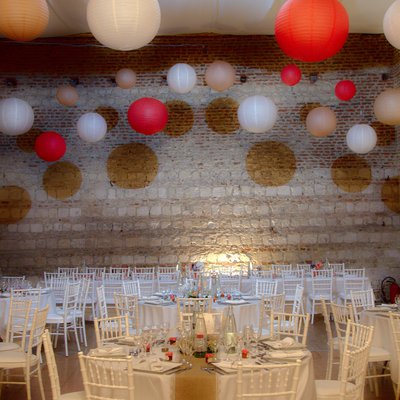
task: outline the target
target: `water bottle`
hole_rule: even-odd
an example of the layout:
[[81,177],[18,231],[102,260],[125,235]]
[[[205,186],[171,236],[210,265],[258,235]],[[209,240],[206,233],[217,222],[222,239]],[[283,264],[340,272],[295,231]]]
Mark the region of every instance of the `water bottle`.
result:
[[203,314],[199,313],[197,316],[196,321],[194,332],[194,342],[193,346],[194,352],[194,356],[197,358],[204,358],[207,351],[207,337],[206,326]]

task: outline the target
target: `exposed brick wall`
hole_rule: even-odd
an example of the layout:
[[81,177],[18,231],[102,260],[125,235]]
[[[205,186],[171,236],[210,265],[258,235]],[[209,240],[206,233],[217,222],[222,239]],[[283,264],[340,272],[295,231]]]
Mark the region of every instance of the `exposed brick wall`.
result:
[[[20,151],[15,138],[0,135],[1,185],[17,185],[26,189],[32,198],[32,209],[18,224],[0,225],[0,255],[2,272],[34,275],[61,265],[80,265],[84,259],[87,264],[164,264],[197,260],[221,261],[226,254],[249,254],[257,263],[292,262],[326,259],[345,262],[349,265],[367,267],[372,278],[398,274],[400,254],[400,216],[387,208],[381,199],[381,187],[385,178],[399,175],[399,134],[391,127],[378,126],[379,146],[363,157],[372,168],[372,183],[361,193],[345,193],[332,182],[330,167],[337,158],[349,153],[345,140],[346,132],[354,123],[374,123],[373,103],[376,96],[387,87],[399,86],[399,55],[381,35],[351,35],[343,50],[326,62],[314,64],[297,63],[304,73],[301,83],[292,89],[282,84],[279,75],[281,68],[292,61],[281,53],[273,37],[250,36],[246,37],[198,35],[194,36],[160,37],[140,51],[119,52],[106,49],[89,37],[41,39],[32,44],[0,41],[0,98],[15,96],[27,100],[34,108],[36,130],[58,130],[67,140],[68,151],[62,160],[73,162],[82,172],[82,185],[78,193],[66,200],[54,200],[43,190],[42,179],[48,165],[34,154]],[[262,94],[273,98],[279,110],[279,120],[270,132],[259,134],[238,130],[232,134],[219,134],[212,131],[206,124],[206,109],[213,99],[228,96],[238,102],[253,94]],[[164,101],[183,100],[193,109],[193,128],[187,133],[176,138],[162,133],[147,137],[132,131],[126,119],[126,112],[131,102],[147,95]],[[159,169],[155,179],[147,188],[132,190],[121,189],[111,184],[106,171],[107,156],[115,146],[131,142],[145,143],[157,154]],[[295,153],[298,168],[289,184],[278,187],[262,187],[253,182],[246,172],[246,155],[253,144],[266,140],[281,141]],[[118,122],[101,143],[85,144],[76,134],[76,122],[82,113],[94,111],[99,107],[107,107],[111,120],[118,114]],[[314,138],[306,130],[304,122],[309,103],[329,106],[336,112],[338,123],[335,133],[327,138]],[[216,59],[223,59],[235,66],[237,73],[236,85],[222,94],[212,91],[203,83],[206,65]],[[178,62],[190,63],[196,70],[199,84],[187,95],[174,94],[168,88],[165,78],[169,67]],[[80,100],[75,108],[62,107],[55,99],[56,87],[78,76]],[[339,102],[334,95],[334,86],[340,79],[351,79],[357,84],[358,94],[350,103]],[[112,81],[116,71],[123,67],[130,67],[138,73],[137,86],[130,90],[120,90]],[[17,87],[6,87],[4,78],[17,78]],[[314,84],[309,81],[310,73],[318,73],[318,79]],[[247,77],[246,83],[239,82],[241,74]]]

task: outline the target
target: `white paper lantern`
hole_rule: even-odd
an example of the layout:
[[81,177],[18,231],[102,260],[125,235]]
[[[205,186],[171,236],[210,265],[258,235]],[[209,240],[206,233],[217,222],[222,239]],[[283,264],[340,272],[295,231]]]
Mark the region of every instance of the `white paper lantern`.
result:
[[149,43],[157,34],[160,26],[161,16],[158,0],[89,0],[87,7],[87,21],[91,32],[98,41],[107,47],[117,50],[127,51],[137,49],[142,47]]
[[169,69],[167,76],[167,81],[169,86],[171,90],[178,93],[183,94],[190,92],[196,84],[197,78],[194,68],[187,64],[182,63],[178,63]]
[[370,126],[366,124],[355,124],[348,132],[346,138],[347,144],[350,149],[354,152],[360,154],[365,154],[371,151],[375,146],[377,142],[377,136],[375,130]]
[[34,121],[34,114],[32,108],[28,103],[23,100],[16,98],[8,98],[0,101],[0,131],[7,135],[19,135],[25,133],[31,129]]
[[392,46],[400,50],[400,0],[398,0],[391,4],[391,5],[387,10],[384,16],[383,23],[383,30],[386,38]]
[[77,128],[78,134],[80,138],[87,142],[92,143],[97,142],[103,139],[107,132],[107,125],[105,120],[100,114],[96,113],[86,113],[80,117],[77,124]]
[[256,95],[247,98],[241,103],[238,109],[238,116],[239,122],[242,128],[254,133],[262,133],[271,129],[277,120],[278,114],[277,108],[274,102],[269,98],[260,95]]

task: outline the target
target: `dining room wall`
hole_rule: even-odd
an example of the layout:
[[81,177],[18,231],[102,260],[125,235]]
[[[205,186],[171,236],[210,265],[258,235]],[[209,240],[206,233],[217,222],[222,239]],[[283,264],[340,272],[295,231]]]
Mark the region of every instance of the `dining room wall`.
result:
[[[352,34],[341,52],[327,61],[318,63],[296,63],[302,70],[302,81],[291,88],[280,81],[280,70],[292,61],[282,53],[271,36],[189,35],[157,38],[149,45],[137,51],[120,52],[107,49],[88,36],[42,39],[29,43],[0,40],[0,98],[19,97],[32,105],[35,115],[34,127],[27,133],[16,137],[0,134],[0,264],[2,273],[36,275],[59,266],[124,264],[133,265],[159,265],[203,261],[214,264],[239,263],[267,264],[327,260],[367,268],[372,279],[380,279],[387,275],[398,276],[400,255],[399,136],[397,128],[379,123],[373,113],[374,99],[386,88],[400,86],[399,53],[380,35]],[[132,130],[126,116],[129,105],[140,97],[154,97],[165,103],[169,111],[169,121],[163,132],[148,137]],[[236,114],[239,103],[255,93],[270,97],[277,105],[279,117],[273,128],[266,133],[250,133],[240,128]],[[59,162],[48,163],[38,158],[32,147],[39,132],[55,130],[67,140],[67,152]],[[223,92],[215,92],[204,83],[206,66],[218,58],[231,63],[237,71],[235,85]],[[357,155],[346,146],[346,132],[357,123],[371,123],[378,135],[377,146],[369,154]],[[327,106],[336,112],[337,129],[325,138],[314,137],[306,130],[305,121],[308,111],[318,106]],[[90,145],[77,136],[77,119],[86,112],[98,112],[107,120],[108,132],[104,140]],[[168,89],[166,77],[169,68],[176,63],[188,63],[195,68],[199,80],[191,93],[180,95]],[[80,96],[77,105],[67,108],[56,101],[57,87],[64,84],[74,84]],[[334,94],[336,82],[351,79],[357,85],[357,94],[350,102],[339,101]],[[137,85],[131,89],[120,89],[115,83],[115,73],[125,66],[137,72]]]

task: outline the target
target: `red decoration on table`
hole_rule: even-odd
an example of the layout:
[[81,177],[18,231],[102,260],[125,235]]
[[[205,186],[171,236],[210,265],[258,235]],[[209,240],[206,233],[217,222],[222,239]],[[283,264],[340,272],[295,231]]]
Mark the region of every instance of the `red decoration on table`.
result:
[[352,99],[356,93],[356,87],[354,83],[350,80],[343,80],[339,82],[338,82],[335,87],[335,94],[337,98],[344,101],[348,101]]
[[147,135],[151,135],[163,130],[167,124],[168,118],[168,114],[167,107],[159,100],[152,98],[142,98],[133,102],[128,109],[128,120],[131,127],[138,132]]
[[172,361],[173,355],[173,353],[169,351],[170,352],[166,352],[165,354],[169,361]]
[[286,84],[286,85],[293,86],[297,84],[301,79],[302,74],[300,68],[298,67],[294,64],[289,64],[282,69],[281,74],[281,78],[282,82]]
[[246,349],[242,349],[242,358],[245,359],[249,356],[248,355],[249,351]]
[[59,134],[53,131],[47,131],[38,136],[35,142],[35,151],[38,156],[42,159],[50,162],[59,160],[65,154],[66,150],[66,144],[64,138]]
[[176,343],[177,338],[175,337],[170,337],[168,340],[168,341],[171,345]]
[[215,355],[216,354],[210,353],[206,353],[205,355],[205,359],[206,363],[208,363],[214,361]]
[[347,38],[349,30],[349,20],[347,12],[343,5],[337,0],[287,0],[280,9],[275,20],[275,36],[279,46],[285,54],[295,59],[307,62],[317,62],[322,61],[336,54],[343,46]]

